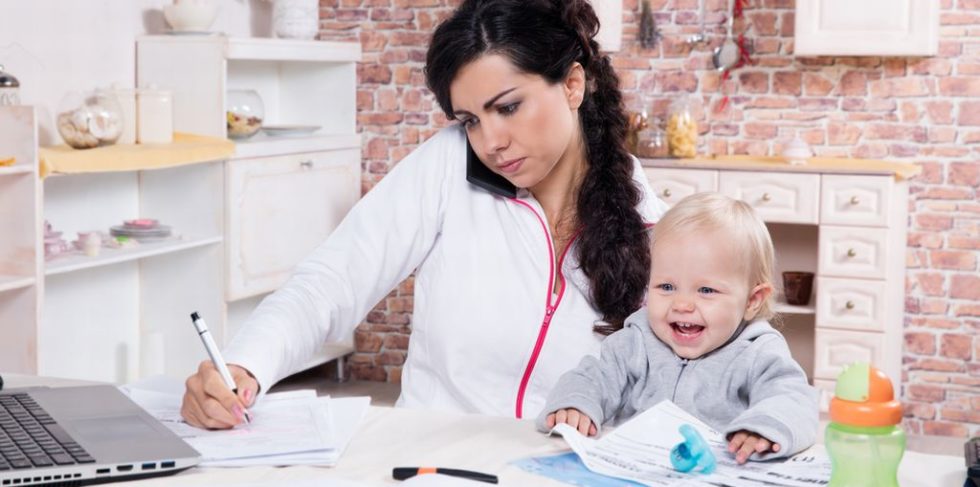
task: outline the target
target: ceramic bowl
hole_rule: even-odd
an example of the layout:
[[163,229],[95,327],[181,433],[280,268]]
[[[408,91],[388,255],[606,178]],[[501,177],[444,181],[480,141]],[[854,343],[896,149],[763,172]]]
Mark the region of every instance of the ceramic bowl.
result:
[[175,32],[206,32],[210,27],[216,18],[218,11],[218,4],[209,2],[182,2],[163,6],[164,17]]

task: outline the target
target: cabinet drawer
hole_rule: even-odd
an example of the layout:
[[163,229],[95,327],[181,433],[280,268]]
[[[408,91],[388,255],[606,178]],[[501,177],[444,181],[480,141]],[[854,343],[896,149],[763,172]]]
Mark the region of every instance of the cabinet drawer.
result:
[[819,329],[815,331],[814,378],[835,380],[844,367],[855,362],[865,362],[878,365],[883,368],[885,355],[885,337],[882,333]]
[[886,290],[884,281],[828,278],[820,276],[817,280],[817,295],[816,326],[823,327],[884,332],[887,325],[885,321],[885,308]]
[[718,191],[718,172],[711,170],[656,168],[644,168],[654,194],[668,205],[672,206],[685,197],[697,193]]
[[817,224],[818,220],[818,198],[820,187],[820,176],[815,174],[800,174],[757,172],[732,172],[722,172],[720,177],[719,192],[748,203],[758,212],[762,219],[768,222]]
[[821,214],[820,221],[825,224],[871,226],[884,227],[888,225],[890,194],[893,181],[891,176],[857,176],[825,175],[822,179]]
[[818,271],[821,276],[854,277],[873,279],[884,279],[886,274],[887,241],[888,231],[884,229],[849,227],[821,226],[819,232],[819,258]]
[[279,287],[290,275],[295,265],[326,239],[358,199],[360,192],[360,158],[358,149],[352,149],[230,161],[227,166],[228,202],[226,295],[230,301],[271,291]]

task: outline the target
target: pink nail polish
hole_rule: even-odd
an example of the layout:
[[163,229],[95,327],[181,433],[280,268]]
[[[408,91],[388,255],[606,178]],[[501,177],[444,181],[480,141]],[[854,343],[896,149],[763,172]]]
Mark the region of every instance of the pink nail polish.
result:
[[243,419],[243,413],[241,407],[237,405],[233,406],[232,411],[236,418],[240,421]]
[[244,396],[245,401],[248,403],[252,402],[251,401],[253,392],[249,389],[246,389]]

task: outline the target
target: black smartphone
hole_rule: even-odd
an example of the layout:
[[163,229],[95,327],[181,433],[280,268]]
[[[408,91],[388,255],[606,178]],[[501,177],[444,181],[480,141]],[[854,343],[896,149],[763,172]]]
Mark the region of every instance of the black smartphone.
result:
[[467,139],[466,145],[467,149],[467,181],[473,184],[496,194],[511,198],[516,198],[517,194],[517,188],[505,178],[491,171],[476,155]]

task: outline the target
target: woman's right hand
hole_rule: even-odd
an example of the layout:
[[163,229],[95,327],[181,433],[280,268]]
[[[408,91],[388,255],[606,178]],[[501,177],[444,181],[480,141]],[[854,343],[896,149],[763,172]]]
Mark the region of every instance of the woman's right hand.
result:
[[237,386],[238,394],[233,393],[224,382],[214,365],[209,359],[200,363],[198,370],[185,381],[186,389],[181,408],[181,414],[188,423],[194,426],[211,429],[228,429],[244,422],[245,410],[253,404],[259,387],[258,383],[246,369],[236,365],[227,365],[231,375]]
[[565,423],[577,429],[582,435],[589,436],[596,436],[597,430],[589,416],[574,408],[567,408],[558,410],[548,415],[546,419],[546,425],[549,429],[554,427],[556,424]]

